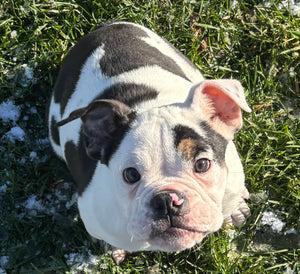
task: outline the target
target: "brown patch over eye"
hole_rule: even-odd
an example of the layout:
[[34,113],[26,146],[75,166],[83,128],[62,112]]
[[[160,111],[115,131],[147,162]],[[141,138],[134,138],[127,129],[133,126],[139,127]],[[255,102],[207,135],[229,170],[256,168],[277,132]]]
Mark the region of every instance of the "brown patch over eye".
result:
[[195,141],[195,140],[188,138],[186,139],[181,140],[177,147],[180,152],[181,150],[181,152],[183,156],[186,160],[193,160],[198,151],[198,147]]

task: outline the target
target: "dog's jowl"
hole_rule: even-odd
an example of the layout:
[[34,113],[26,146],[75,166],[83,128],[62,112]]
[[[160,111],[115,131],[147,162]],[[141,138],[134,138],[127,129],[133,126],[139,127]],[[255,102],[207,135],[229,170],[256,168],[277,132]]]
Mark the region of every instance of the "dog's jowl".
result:
[[[56,154],[65,161],[78,186],[79,197],[78,204],[80,215],[88,232],[94,237],[105,241],[120,250],[130,251],[149,250],[175,251],[189,248],[200,242],[207,234],[219,230],[224,221],[240,226],[249,214],[249,209],[244,200],[249,196],[245,187],[243,168],[233,142],[234,133],[242,127],[241,109],[250,112],[241,84],[236,80],[206,80],[192,63],[171,45],[148,29],[132,23],[117,22],[104,25],[82,38],[65,58],[54,89],[49,110],[49,127],[51,143]],[[119,252],[120,256],[115,258],[119,263],[124,257],[125,252]]]

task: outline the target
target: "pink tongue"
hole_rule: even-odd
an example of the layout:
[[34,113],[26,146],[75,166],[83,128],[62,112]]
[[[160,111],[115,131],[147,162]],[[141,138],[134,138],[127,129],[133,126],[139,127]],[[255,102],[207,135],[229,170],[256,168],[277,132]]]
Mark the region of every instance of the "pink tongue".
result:
[[169,194],[172,198],[173,205],[178,206],[180,206],[182,203],[183,205],[184,199],[179,199],[178,195],[175,193],[171,193]]

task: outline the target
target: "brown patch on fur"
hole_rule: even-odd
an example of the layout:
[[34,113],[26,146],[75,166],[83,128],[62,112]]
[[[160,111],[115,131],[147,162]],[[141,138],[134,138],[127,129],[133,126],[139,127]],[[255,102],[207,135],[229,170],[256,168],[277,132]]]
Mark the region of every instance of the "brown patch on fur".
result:
[[183,156],[186,160],[193,160],[197,152],[197,145],[195,141],[189,138],[181,140],[177,148],[178,148],[179,152],[180,150]]

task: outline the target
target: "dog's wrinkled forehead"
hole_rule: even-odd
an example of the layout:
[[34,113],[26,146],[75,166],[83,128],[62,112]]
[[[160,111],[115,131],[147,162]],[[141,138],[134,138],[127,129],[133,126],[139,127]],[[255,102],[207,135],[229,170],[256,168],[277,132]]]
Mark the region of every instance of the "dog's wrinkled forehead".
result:
[[146,170],[158,168],[163,159],[166,159],[170,161],[175,158],[175,153],[173,147],[173,136],[172,129],[174,121],[170,117],[165,111],[160,110],[156,109],[142,114],[137,117],[132,129],[132,134],[134,147],[133,149],[134,157],[137,158],[137,162],[143,166]]
[[173,128],[174,134],[174,143],[177,150],[181,152],[182,156],[187,160],[194,160],[201,153],[208,152],[212,152],[213,159],[220,163],[224,161],[225,157],[225,152],[227,144],[228,143],[225,138],[210,128],[210,126],[205,122],[203,121],[198,124],[201,134],[200,136],[196,131],[191,128],[187,126],[178,124]]
[[171,166],[178,165],[178,154],[182,155],[180,161],[193,161],[199,154],[208,152],[212,155],[213,159],[219,162],[223,162],[225,157],[225,151],[228,141],[223,137],[212,129],[207,123],[194,117],[187,115],[179,108],[162,108],[157,110],[148,112],[138,116],[135,124],[132,129],[133,142],[134,144],[133,152],[138,162],[142,164],[146,169],[150,169],[163,163]]

